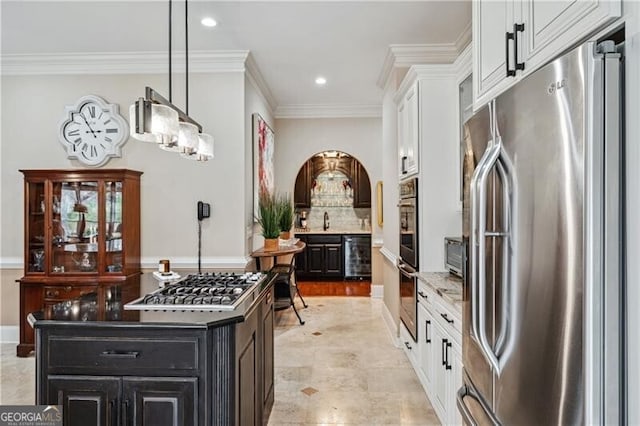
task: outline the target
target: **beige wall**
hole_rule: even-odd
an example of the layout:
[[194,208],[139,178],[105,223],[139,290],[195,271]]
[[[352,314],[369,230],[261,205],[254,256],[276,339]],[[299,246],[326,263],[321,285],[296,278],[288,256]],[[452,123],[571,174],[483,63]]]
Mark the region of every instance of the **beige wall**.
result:
[[278,135],[275,129],[275,122],[271,111],[266,101],[263,97],[260,90],[255,87],[253,80],[247,76],[245,79],[245,186],[245,221],[246,243],[249,252],[259,248],[263,245],[264,240],[254,219],[254,191],[255,169],[254,163],[257,153],[254,148],[253,133],[253,114],[258,113],[268,124],[273,129],[276,136],[276,150],[278,143]]
[[[398,198],[398,157],[397,134],[397,107],[393,99],[401,76],[405,74],[407,70],[394,70],[388,85],[385,89],[383,101],[382,146],[382,155],[385,160],[382,164],[382,171],[384,184],[383,197],[383,215],[384,219],[383,236],[383,249],[390,257],[397,257],[399,249],[399,239],[398,235],[399,225],[399,214],[397,206]],[[384,294],[383,298],[385,305],[397,327],[399,320],[399,282],[398,271],[395,265],[385,257],[383,264]]]
[[[23,275],[23,269],[0,269],[0,326],[7,325],[12,325],[14,326],[18,324],[19,306],[18,307],[19,297],[19,284],[14,281]],[[0,341],[4,341],[5,337],[0,335]]]
[[[245,99],[245,75],[241,72],[190,74],[190,115],[202,124],[205,131],[215,137],[215,159],[204,163],[182,159],[176,154],[163,151],[154,145],[131,139],[122,147],[122,158],[111,159],[103,168],[128,168],[142,171],[141,192],[141,247],[143,262],[150,266],[162,258],[169,258],[175,267],[192,267],[197,264],[197,233],[196,204],[199,199],[212,204],[211,218],[204,221],[202,229],[202,254],[204,267],[242,267],[251,248],[247,242],[247,228],[253,213],[247,211],[252,195],[247,193],[252,186],[251,168],[247,173],[251,136],[246,134],[251,125],[246,111],[263,111],[262,101],[253,87]],[[119,105],[121,114],[128,120],[128,107],[139,97],[144,95],[144,87],[149,85],[168,98],[165,75],[53,75],[49,76],[2,76],[2,106],[0,160],[1,183],[0,224],[0,265],[2,269],[0,291],[0,325],[14,325],[18,323],[18,286],[12,282],[21,275],[23,248],[23,177],[19,169],[46,168],[85,168],[80,162],[66,159],[66,152],[57,139],[58,123],[63,117],[65,106],[73,104],[83,95],[94,94]],[[183,88],[174,86],[173,100],[176,106],[183,107]],[[17,268],[18,272],[6,268]]]

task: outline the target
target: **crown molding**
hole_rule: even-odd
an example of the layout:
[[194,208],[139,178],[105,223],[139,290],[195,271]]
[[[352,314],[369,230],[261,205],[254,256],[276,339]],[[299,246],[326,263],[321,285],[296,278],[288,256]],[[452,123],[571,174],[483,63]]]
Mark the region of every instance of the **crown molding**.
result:
[[[151,52],[133,52],[87,53],[33,54],[5,54],[1,56],[2,66],[1,71],[3,75],[39,75],[112,74],[163,74],[168,72],[168,60],[167,53]],[[189,72],[199,73],[210,72],[244,72],[249,50],[232,50],[230,51],[197,51],[189,52]],[[185,52],[176,52],[173,57],[174,63],[174,72],[185,73]]]
[[394,101],[397,105],[409,88],[418,80],[431,80],[452,79],[457,76],[456,68],[455,64],[441,64],[437,65],[433,64],[427,64],[425,65],[414,65],[410,67],[398,88],[394,96]]
[[384,88],[394,68],[407,67],[422,64],[449,64],[454,62],[459,53],[454,43],[449,43],[445,44],[427,44],[405,45],[390,45],[381,71],[377,80],[377,84],[380,88]]
[[467,46],[457,58],[453,65],[458,81],[459,82],[465,79],[472,71],[472,51],[471,44],[468,44]]
[[282,105],[277,107],[275,111],[275,118],[280,119],[285,118],[294,119],[317,118],[378,118],[382,116],[382,105],[354,105],[308,104],[300,104],[298,105]]
[[272,112],[277,108],[277,102],[267,83],[258,68],[252,55],[249,53],[245,62],[246,74],[250,83],[254,86]]
[[469,46],[472,38],[472,23],[473,22],[469,21],[468,25],[465,27],[454,43],[455,47],[460,55],[465,49],[465,48]]

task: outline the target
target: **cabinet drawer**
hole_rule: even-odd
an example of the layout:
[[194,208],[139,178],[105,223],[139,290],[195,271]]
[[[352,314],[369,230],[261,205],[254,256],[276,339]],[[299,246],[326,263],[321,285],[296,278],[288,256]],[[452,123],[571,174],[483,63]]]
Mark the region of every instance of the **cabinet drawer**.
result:
[[330,235],[308,235],[307,240],[308,244],[342,244],[342,236],[338,234],[332,234]]
[[104,370],[117,371],[121,374],[125,374],[127,369],[131,369],[137,374],[145,370],[147,375],[151,371],[166,374],[166,370],[198,370],[198,339],[185,337],[147,338],[93,337],[84,338],[64,336],[52,336],[49,341],[47,355],[50,373],[59,370],[69,373],[92,372]]
[[445,331],[459,344],[461,343],[462,329],[462,322],[459,316],[453,313],[453,310],[441,299],[434,302],[433,307],[434,318],[440,323]]
[[43,297],[45,302],[54,301],[61,301],[79,297],[86,294],[97,291],[97,286],[93,285],[84,285],[80,286],[72,285],[55,285],[57,286],[48,285],[43,287]]
[[417,297],[418,303],[424,304],[426,306],[430,308],[435,301],[436,294],[431,288],[431,287],[422,281],[423,280],[418,279],[418,292]]

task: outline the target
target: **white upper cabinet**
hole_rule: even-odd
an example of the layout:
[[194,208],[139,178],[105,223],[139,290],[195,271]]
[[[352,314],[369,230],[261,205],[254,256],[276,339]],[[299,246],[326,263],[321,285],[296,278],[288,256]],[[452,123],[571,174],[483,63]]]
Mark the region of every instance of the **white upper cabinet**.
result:
[[590,34],[596,31],[603,25],[621,15],[621,0],[508,0],[504,1],[486,0],[473,1],[472,11],[473,27],[474,109],[479,108],[527,75],[581,41]]
[[476,1],[472,2],[473,14],[473,59],[474,69],[473,76],[474,98],[478,98],[492,89],[497,90],[506,86],[509,82],[506,76],[507,59],[506,52],[509,52],[510,68],[513,68],[514,60],[511,40],[507,50],[506,32],[513,32],[513,25],[520,16],[520,10],[515,15],[514,0],[507,0],[499,1],[489,0],[487,1]]
[[419,169],[419,122],[418,83],[416,80],[401,97],[398,104],[398,142],[399,172],[400,178],[412,176],[418,173]]

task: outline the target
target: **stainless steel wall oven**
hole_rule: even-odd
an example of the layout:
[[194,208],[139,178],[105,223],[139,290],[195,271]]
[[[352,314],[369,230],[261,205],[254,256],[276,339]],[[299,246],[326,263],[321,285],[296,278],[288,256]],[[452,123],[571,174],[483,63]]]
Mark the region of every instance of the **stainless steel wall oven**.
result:
[[399,245],[399,257],[398,261],[400,293],[400,318],[414,339],[417,340],[417,282],[416,273],[419,267],[418,234],[418,207],[417,203],[418,187],[418,178],[413,178],[401,182],[399,190],[400,195],[399,208]]

